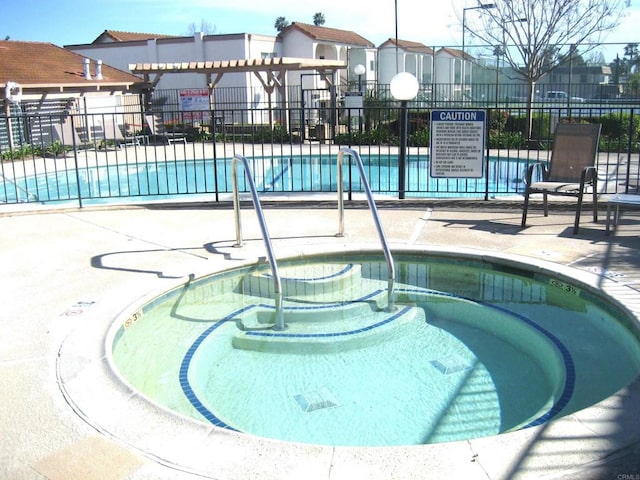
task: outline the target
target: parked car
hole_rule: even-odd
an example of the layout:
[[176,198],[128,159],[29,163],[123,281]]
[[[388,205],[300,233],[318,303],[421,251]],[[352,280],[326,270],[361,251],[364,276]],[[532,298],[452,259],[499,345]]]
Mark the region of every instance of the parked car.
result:
[[[567,93],[563,91],[548,91],[542,101],[555,102],[567,102],[569,97]],[[571,96],[571,102],[576,103],[584,103],[585,99],[581,97],[577,97]]]

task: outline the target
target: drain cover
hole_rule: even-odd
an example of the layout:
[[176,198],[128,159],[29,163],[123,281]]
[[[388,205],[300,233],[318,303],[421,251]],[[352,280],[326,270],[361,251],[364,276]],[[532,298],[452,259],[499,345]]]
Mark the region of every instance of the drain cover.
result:
[[472,368],[472,365],[466,360],[456,355],[452,355],[445,357],[441,358],[430,361],[431,365],[432,365],[442,373],[446,375],[459,372],[468,370]]
[[293,397],[303,412],[310,412],[321,409],[337,407],[339,404],[327,388],[321,388],[320,390],[307,392],[295,395]]

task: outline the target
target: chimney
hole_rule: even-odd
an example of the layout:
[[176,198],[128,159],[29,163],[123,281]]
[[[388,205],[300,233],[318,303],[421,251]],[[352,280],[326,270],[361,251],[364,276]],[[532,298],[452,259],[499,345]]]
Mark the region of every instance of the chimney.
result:
[[87,80],[91,80],[90,67],[90,60],[89,58],[85,58],[84,61],[84,78]]
[[102,60],[96,60],[96,64],[95,79],[98,80],[103,80],[102,69]]

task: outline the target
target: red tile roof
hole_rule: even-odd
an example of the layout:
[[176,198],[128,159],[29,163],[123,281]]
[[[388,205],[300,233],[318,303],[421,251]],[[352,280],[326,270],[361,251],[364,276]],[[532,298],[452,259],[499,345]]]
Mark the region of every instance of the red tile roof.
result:
[[[50,43],[13,41],[9,41],[0,41],[0,84],[4,84],[8,81],[14,81],[25,87],[29,85],[58,85],[63,87],[72,84],[76,85],[81,84],[91,85],[128,84],[142,83],[141,79],[129,73],[104,64],[102,68],[103,80],[84,80],[84,57],[80,55]],[[91,67],[91,75],[95,76],[95,64],[92,60]]]
[[[398,39],[397,43],[398,47],[408,52],[412,52],[430,54],[434,53],[433,49],[421,43],[417,42],[410,41]],[[396,40],[391,38],[381,44],[379,48],[382,48],[388,45],[396,46]]]
[[373,43],[353,31],[349,31],[319,26],[296,22],[294,22],[283,30],[279,35],[282,36],[287,34],[294,30],[297,30],[316,40],[347,44],[348,45],[356,45],[366,47],[374,47]]
[[438,50],[438,53],[442,52],[447,53],[451,56],[457,58],[463,58],[463,57],[467,60],[474,59],[471,55],[466,52],[463,54],[462,50],[457,49],[448,47],[443,47]]
[[146,33],[128,32],[112,30],[106,30],[98,36],[92,43],[94,44],[98,43],[117,42],[137,41],[144,40],[164,38],[177,38],[176,36],[170,35]]

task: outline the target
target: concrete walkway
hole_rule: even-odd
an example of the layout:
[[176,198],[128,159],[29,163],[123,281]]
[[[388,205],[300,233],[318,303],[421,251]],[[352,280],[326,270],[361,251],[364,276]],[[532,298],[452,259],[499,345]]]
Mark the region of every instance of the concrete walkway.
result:
[[[142,413],[117,411],[106,423],[98,418],[111,408],[98,382],[114,380],[101,366],[79,400],[96,405],[79,411],[62,387],[97,366],[79,352],[95,347],[88,344],[101,337],[118,313],[145,295],[167,288],[186,275],[199,275],[265,256],[255,216],[250,208],[243,209],[244,249],[232,248],[235,238],[233,209],[218,206],[200,205],[175,207],[151,206],[35,212],[0,212],[0,277],[2,296],[0,359],[0,446],[0,478],[65,480],[76,479],[277,479],[434,478],[501,479],[514,478],[640,478],[640,384],[638,380],[601,404],[550,424],[492,438],[427,446],[359,449],[289,444],[227,433],[221,435],[195,422],[174,419],[162,429]],[[451,249],[480,249],[500,255],[516,255],[576,269],[621,298],[635,313],[640,311],[640,211],[625,212],[615,235],[605,236],[604,219],[593,225],[585,213],[579,234],[572,235],[572,212],[559,210],[544,218],[539,210],[530,210],[528,229],[520,230],[520,204],[508,206],[486,203],[470,204],[389,203],[379,207],[382,223],[393,248],[436,247]],[[346,249],[377,245],[377,236],[368,209],[347,207],[345,214],[346,237],[337,239],[338,217],[335,205],[294,203],[264,209],[277,257],[318,249]],[[208,443],[205,458],[196,458],[197,447],[181,431],[198,431]],[[60,360],[70,352],[77,352],[77,358]]]

